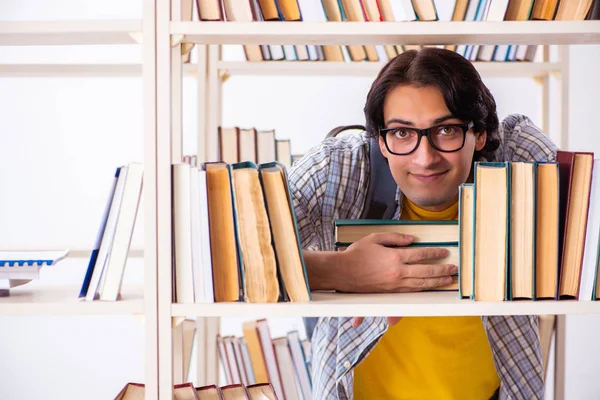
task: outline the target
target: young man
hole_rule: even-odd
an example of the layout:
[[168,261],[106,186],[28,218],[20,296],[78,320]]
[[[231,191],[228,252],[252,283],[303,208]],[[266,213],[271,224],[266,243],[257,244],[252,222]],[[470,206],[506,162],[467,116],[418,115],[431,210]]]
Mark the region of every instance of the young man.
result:
[[[387,63],[373,83],[365,104],[366,132],[326,139],[295,164],[289,175],[311,289],[332,289],[344,292],[412,292],[446,285],[457,266],[431,264],[432,260],[444,257],[443,249],[401,248],[411,242],[411,237],[394,234],[373,234],[353,244],[344,252],[334,252],[334,219],[359,219],[363,210],[370,180],[369,145],[377,145],[386,159],[397,186],[395,219],[457,219],[459,184],[472,180],[473,161],[554,161],[557,148],[527,117],[512,115],[499,123],[494,99],[471,63],[456,53],[435,48],[406,52]],[[313,399],[487,399],[499,396],[512,399],[543,398],[543,380],[537,316],[491,316],[486,317],[408,318],[321,318],[312,336]]]

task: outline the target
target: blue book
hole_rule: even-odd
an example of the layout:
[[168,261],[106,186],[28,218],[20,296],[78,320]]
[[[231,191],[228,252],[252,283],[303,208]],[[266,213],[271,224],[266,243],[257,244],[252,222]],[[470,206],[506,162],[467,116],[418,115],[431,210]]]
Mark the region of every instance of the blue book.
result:
[[17,271],[21,267],[38,267],[55,265],[59,261],[67,257],[68,253],[68,250],[62,250],[58,251],[0,251],[0,278],[4,273]]

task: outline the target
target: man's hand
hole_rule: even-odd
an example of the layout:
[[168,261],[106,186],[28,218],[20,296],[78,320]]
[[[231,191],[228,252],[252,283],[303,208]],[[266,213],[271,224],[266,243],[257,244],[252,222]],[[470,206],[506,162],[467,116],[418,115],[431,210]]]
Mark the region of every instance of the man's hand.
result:
[[[402,248],[412,243],[413,237],[395,233],[375,233],[367,236],[351,245],[344,251],[338,254],[338,259],[335,289],[344,292],[364,293],[383,292],[413,292],[436,288],[452,282],[452,275],[457,274],[457,266],[449,264],[435,264],[431,261],[447,257],[447,250],[440,248],[426,248],[422,247]],[[392,248],[388,246],[394,246],[399,248]]]
[[[359,327],[362,323],[364,319],[364,317],[354,317],[352,323],[353,327],[355,328]],[[403,317],[387,317],[386,320],[389,325],[394,325],[399,322],[402,318]]]

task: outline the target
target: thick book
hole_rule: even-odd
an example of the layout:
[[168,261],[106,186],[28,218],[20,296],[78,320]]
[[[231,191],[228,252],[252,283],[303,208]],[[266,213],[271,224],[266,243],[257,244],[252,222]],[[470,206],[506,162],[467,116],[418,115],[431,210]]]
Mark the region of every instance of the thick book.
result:
[[591,186],[593,162],[593,153],[587,152],[580,152],[558,151],[556,157],[560,170],[560,180],[561,204],[560,215],[562,240],[561,247],[561,265],[559,279],[558,297],[562,299],[578,298],[586,232]]
[[245,285],[244,290],[246,301],[254,303],[273,303],[278,301],[280,293],[275,252],[272,245],[272,238],[270,224],[257,165],[250,162],[232,164],[233,196],[235,200],[236,218],[235,222],[238,232],[240,253]]
[[305,302],[311,300],[310,290],[295,212],[288,181],[287,172],[284,166],[277,162],[260,164],[259,172],[271,228],[282,292],[284,299],[294,302]]
[[205,385],[207,386],[196,387],[196,392],[200,400],[223,400],[223,396],[220,387],[213,385]]
[[338,219],[334,221],[335,235],[335,242],[338,244],[347,244],[355,242],[372,233],[386,233],[393,232],[413,236],[414,240],[413,243],[437,243],[458,242],[458,221],[451,221],[441,220],[437,221],[419,220],[392,220],[370,219]]
[[474,175],[475,193],[475,218],[474,273],[474,299],[480,301],[503,301],[508,300],[508,275],[510,232],[510,210],[509,203],[511,187],[511,164],[507,162],[476,162]]

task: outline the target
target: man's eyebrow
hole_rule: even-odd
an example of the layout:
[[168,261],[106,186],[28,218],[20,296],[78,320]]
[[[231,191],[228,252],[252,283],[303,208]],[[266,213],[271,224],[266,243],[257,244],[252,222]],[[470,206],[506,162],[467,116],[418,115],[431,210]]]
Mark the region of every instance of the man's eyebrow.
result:
[[[409,126],[414,126],[414,123],[410,121],[401,119],[402,118],[390,118],[390,119],[386,121],[386,125],[393,124],[391,123],[396,123]],[[444,116],[437,118],[433,121],[434,125],[436,125],[444,122],[448,120],[458,118],[451,114],[449,114]]]
[[414,123],[413,123],[409,121],[398,118],[390,118],[390,119],[386,121],[386,125],[388,125],[392,123],[396,123],[410,126],[414,126]]

